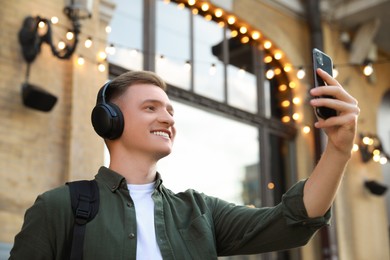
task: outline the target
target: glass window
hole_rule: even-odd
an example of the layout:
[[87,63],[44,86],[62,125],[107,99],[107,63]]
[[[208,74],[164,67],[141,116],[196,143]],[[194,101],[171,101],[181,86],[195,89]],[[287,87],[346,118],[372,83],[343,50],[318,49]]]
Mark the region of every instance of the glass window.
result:
[[251,173],[251,166],[258,164],[258,132],[256,127],[251,126],[219,116],[204,111],[178,102],[172,102],[175,109],[175,119],[177,131],[177,135],[172,154],[160,161],[158,165],[158,170],[162,175],[165,185],[175,192],[180,192],[190,188],[195,189],[208,195],[214,196],[239,204],[243,204],[248,201],[244,196],[249,196],[247,192],[244,195],[244,190],[248,183],[248,180],[257,180],[252,176],[258,172]]
[[111,31],[108,36],[108,46],[113,44],[115,48],[115,53],[108,53],[107,60],[111,63],[118,65],[130,70],[140,70],[143,66],[142,34],[143,22],[143,0],[134,0],[130,1],[124,0],[112,0],[116,5],[114,13],[110,23]]
[[[228,104],[253,113],[257,113],[257,96],[256,77],[254,74],[254,62],[253,58],[255,54],[253,52],[253,46],[250,44],[242,44],[238,38],[231,38],[227,40],[229,52],[228,56],[229,60],[227,68]],[[227,37],[232,33],[228,29],[227,33]]]
[[203,17],[197,14],[194,18],[194,76],[195,92],[218,101],[224,101],[224,63],[218,59],[218,58],[212,51],[213,46],[220,44],[223,40],[223,34],[224,28],[221,28],[218,24],[213,21],[208,21]]
[[157,5],[156,32],[157,36],[156,43],[156,72],[167,82],[178,87],[186,89],[190,89],[190,78],[191,74],[190,59],[190,17],[191,13],[189,9],[179,9],[177,5],[171,4],[167,4],[161,1],[157,1]]

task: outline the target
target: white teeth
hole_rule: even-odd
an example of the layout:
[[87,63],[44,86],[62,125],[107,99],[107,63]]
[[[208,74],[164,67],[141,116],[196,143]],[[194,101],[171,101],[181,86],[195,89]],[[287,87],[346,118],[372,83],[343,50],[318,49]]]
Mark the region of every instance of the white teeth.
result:
[[165,138],[169,138],[169,134],[165,132],[160,131],[156,131],[151,133],[153,133],[153,134],[164,137]]

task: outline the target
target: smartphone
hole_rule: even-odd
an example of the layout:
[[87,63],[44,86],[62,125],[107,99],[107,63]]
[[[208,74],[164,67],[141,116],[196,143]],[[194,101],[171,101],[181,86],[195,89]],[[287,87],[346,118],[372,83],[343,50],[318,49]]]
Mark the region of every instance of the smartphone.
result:
[[[325,86],[327,85],[319,75],[318,77],[316,70],[319,68],[323,70],[329,74],[329,75],[333,76],[333,64],[332,60],[328,55],[321,51],[315,48],[314,47],[312,55],[313,59],[313,68],[314,86],[317,87]],[[316,114],[320,117],[324,119],[327,119],[333,116],[337,116],[337,111],[333,109],[326,107],[316,107],[315,110]],[[334,97],[328,96],[322,96],[328,98],[332,98]]]

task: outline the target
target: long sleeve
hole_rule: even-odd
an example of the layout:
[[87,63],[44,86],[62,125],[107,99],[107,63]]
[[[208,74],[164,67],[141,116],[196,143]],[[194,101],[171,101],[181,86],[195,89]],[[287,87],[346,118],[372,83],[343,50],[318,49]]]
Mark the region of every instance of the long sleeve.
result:
[[323,217],[313,218],[308,218],[303,202],[303,189],[305,182],[299,182],[290,189],[283,197],[281,203],[274,207],[260,208],[249,208],[245,206],[239,206],[216,199],[212,201],[212,206],[218,255],[223,256],[227,255],[248,254],[252,254],[272,251],[283,250],[304,245],[306,244],[319,228],[329,223],[330,215],[330,210]]

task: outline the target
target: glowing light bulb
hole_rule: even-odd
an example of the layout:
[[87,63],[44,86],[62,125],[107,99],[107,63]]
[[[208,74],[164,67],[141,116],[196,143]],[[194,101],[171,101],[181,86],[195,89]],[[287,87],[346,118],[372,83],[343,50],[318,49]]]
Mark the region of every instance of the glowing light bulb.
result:
[[229,16],[228,21],[227,19],[228,24],[232,25],[236,22],[236,18],[233,16]]
[[188,5],[192,6],[193,5],[196,3],[196,0],[188,0]]
[[291,118],[288,116],[283,116],[282,118],[282,122],[287,123],[291,121]]
[[72,40],[74,37],[74,33],[70,31],[69,30],[66,34],[67,41],[68,40]]
[[303,79],[304,78],[306,74],[304,69],[301,67],[297,72],[297,78],[299,79]]
[[223,11],[220,9],[216,9],[215,12],[215,16],[218,18],[222,16],[223,15]]
[[85,40],[84,45],[86,48],[90,48],[91,47],[93,43],[91,37],[89,37]]
[[268,79],[272,79],[275,75],[273,70],[271,69],[269,69],[266,73],[266,78]]
[[201,8],[204,12],[205,11],[209,10],[209,4],[205,3],[203,4],[202,4]]
[[255,31],[252,33],[252,39],[256,40],[260,38],[261,34],[259,32]]
[[59,18],[55,16],[54,15],[51,19],[51,23],[53,24],[57,24],[59,22]]
[[270,49],[272,47],[272,43],[269,41],[265,41],[263,45],[265,49]]
[[292,118],[296,121],[300,119],[300,114],[298,113],[294,113],[292,116]]
[[244,44],[249,42],[249,37],[247,36],[245,36],[241,38],[241,43],[243,43]]
[[98,53],[98,58],[101,60],[105,60],[107,58],[107,54],[105,52],[101,51]]
[[280,89],[278,90],[282,92],[287,90],[287,86],[285,84],[280,84],[282,85],[279,85],[278,89]]
[[241,32],[239,33],[245,34],[247,32],[247,28],[245,26],[241,26],[243,27],[240,27],[239,31]]
[[213,76],[214,75],[216,74],[216,65],[215,64],[211,64],[209,71],[209,74]]
[[265,63],[269,63],[272,62],[273,59],[272,56],[269,55],[264,57],[264,61]]
[[274,58],[277,60],[280,60],[283,56],[282,52],[279,51],[274,54]]
[[80,65],[84,65],[85,63],[85,58],[84,60],[83,56],[80,55],[77,60],[77,63]]
[[59,49],[61,50],[65,49],[66,45],[65,42],[61,41],[59,41],[58,46]]
[[369,76],[373,74],[374,70],[371,63],[369,63],[364,67],[363,72],[365,76]]
[[305,126],[302,128],[302,132],[305,134],[306,134],[310,133],[311,129],[309,126]]
[[290,105],[290,101],[286,100],[284,100],[283,102],[282,100],[281,106],[284,107],[289,107]]
[[106,66],[104,64],[100,63],[99,65],[98,63],[98,69],[100,72],[104,72],[106,70]]

